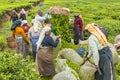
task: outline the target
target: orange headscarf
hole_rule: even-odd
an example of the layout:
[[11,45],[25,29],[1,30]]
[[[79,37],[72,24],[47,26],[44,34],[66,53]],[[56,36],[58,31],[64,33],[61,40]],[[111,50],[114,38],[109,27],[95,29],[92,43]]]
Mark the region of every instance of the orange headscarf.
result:
[[91,25],[93,24],[89,24],[84,28],[87,30],[92,34],[96,36],[98,40],[102,43],[103,46],[106,46],[107,42],[107,40],[105,36],[98,27]]

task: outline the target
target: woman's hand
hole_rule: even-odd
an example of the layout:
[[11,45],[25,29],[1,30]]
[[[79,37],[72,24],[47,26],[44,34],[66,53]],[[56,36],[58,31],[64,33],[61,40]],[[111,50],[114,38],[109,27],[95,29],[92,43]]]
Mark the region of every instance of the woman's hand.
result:
[[58,35],[57,38],[61,38],[61,35]]
[[102,75],[102,73],[98,65],[95,65],[95,67],[99,73],[99,75]]

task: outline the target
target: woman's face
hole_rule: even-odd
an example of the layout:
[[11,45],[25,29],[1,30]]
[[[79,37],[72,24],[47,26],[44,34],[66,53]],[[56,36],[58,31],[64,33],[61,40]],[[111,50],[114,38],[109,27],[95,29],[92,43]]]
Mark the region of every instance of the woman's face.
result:
[[41,16],[43,15],[42,12],[39,12],[38,15]]
[[87,32],[88,38],[91,34],[88,30]]
[[46,34],[50,36],[51,35],[51,31],[48,31]]

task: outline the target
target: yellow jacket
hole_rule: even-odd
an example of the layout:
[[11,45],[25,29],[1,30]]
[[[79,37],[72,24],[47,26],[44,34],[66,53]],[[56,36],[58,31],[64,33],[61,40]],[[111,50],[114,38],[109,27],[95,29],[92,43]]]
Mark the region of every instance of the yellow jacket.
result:
[[21,26],[17,26],[15,29],[15,31],[14,29],[12,33],[13,37],[18,36],[22,36],[23,40],[27,43],[29,44],[29,42],[28,38],[27,38],[25,33],[22,27]]

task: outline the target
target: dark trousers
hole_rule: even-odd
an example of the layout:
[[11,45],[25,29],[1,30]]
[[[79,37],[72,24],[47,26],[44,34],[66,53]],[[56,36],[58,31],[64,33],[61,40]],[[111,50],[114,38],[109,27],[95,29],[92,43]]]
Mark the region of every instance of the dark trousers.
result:
[[[100,50],[99,51],[100,59],[99,63],[99,67],[102,73],[102,75],[100,75],[98,71],[95,73],[95,76],[96,80],[111,80],[111,70],[112,70],[113,79],[112,80],[116,80],[114,68],[113,58],[112,57],[112,53],[110,49],[108,48],[110,47],[106,47]],[[110,66],[111,66],[111,67],[110,68]]]
[[32,44],[32,48],[33,58],[35,62],[36,56],[37,45],[36,42],[38,41],[39,37],[38,36],[34,36],[34,38],[33,36],[31,40]]
[[80,28],[78,26],[73,28],[74,34],[74,44],[79,44],[80,32]]

